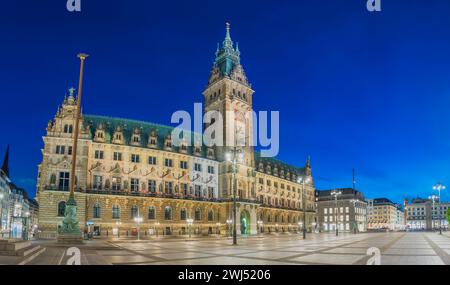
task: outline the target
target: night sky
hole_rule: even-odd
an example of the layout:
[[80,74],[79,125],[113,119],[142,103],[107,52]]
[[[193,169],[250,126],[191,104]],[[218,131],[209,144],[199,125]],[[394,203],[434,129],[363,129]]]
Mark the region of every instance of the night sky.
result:
[[[225,34],[225,22],[230,21],[232,40],[239,43],[242,64],[254,89],[254,110],[280,111],[280,152],[278,158],[301,167],[310,154],[316,188],[352,187],[352,168],[356,168],[357,186],[369,198],[386,197],[400,203],[403,198],[425,197],[433,193],[432,186],[439,181],[450,183],[450,120],[448,114],[450,103],[450,0],[382,0],[382,13],[368,13],[365,0],[242,1],[96,1],[82,0],[82,13],[68,13],[65,0],[20,0],[2,3],[0,14],[0,79],[1,109],[0,154],[11,144],[10,169],[12,180],[34,195],[37,172],[47,122],[52,119],[68,88],[77,85],[79,64],[76,54],[81,51],[91,54],[86,62],[82,112],[87,113],[135,119],[170,125],[170,115],[177,110],[193,111],[193,103],[202,101],[201,93],[206,85],[218,42],[222,42]],[[443,192],[443,199],[449,200],[450,194]]]

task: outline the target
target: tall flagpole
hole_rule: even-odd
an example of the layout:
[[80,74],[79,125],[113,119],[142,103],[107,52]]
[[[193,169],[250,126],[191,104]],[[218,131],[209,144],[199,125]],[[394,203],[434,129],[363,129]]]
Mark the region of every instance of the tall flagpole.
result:
[[76,172],[76,164],[77,150],[79,131],[79,124],[81,113],[81,109],[82,87],[82,83],[84,67],[84,61],[89,55],[81,53],[77,55],[80,60],[80,72],[78,88],[77,104],[76,115],[75,127],[74,132],[72,152],[72,162],[70,178],[70,191],[69,200],[74,199],[74,192]]
[[73,139],[72,152],[72,161],[70,177],[70,191],[69,198],[66,204],[65,213],[61,228],[60,228],[58,237],[58,241],[66,243],[71,243],[82,242],[82,234],[78,223],[77,212],[77,205],[74,194],[75,190],[76,166],[77,150],[79,131],[79,123],[81,115],[81,107],[82,85],[83,73],[84,65],[84,61],[88,56],[87,54],[81,53],[77,55],[80,60],[80,72],[78,90],[77,103],[77,107],[75,117],[75,126]]

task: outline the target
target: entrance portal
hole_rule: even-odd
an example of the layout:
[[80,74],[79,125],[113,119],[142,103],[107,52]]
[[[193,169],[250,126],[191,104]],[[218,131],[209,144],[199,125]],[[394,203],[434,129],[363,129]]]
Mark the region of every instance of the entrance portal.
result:
[[250,235],[250,215],[247,210],[242,210],[244,211],[241,211],[240,219],[240,223],[241,235]]

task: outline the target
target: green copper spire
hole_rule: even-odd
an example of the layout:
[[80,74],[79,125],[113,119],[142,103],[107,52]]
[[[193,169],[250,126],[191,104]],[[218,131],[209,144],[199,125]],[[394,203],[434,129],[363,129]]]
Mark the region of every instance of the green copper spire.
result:
[[223,42],[223,47],[229,48],[233,49],[233,43],[231,39],[230,32],[230,25],[227,21],[226,26],[226,34],[225,38]]
[[226,22],[226,33],[225,38],[223,42],[222,47],[218,47],[216,54],[215,64],[219,69],[222,75],[226,76],[230,75],[235,66],[240,65],[240,53],[237,47],[234,49],[230,34],[230,24]]

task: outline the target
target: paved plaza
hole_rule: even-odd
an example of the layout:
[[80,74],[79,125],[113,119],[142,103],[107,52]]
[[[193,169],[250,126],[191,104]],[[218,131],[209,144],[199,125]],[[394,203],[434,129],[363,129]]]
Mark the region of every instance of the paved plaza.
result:
[[[364,265],[369,258],[366,254],[368,248],[376,247],[381,250],[381,265],[439,265],[450,264],[450,238],[447,234],[441,235],[431,232],[395,232],[387,233],[342,234],[338,237],[332,234],[325,233],[319,234],[308,234],[307,240],[303,240],[301,234],[291,234],[269,235],[245,238],[239,238],[237,246],[231,245],[231,240],[225,238],[219,239],[211,239],[205,238],[193,240],[171,239],[147,240],[138,241],[134,240],[98,240],[88,241],[79,247],[81,251],[81,264],[87,265],[104,264],[177,265],[313,265],[331,264],[342,265]],[[62,246],[54,242],[36,241],[36,243],[46,248],[45,252],[26,264],[34,265],[45,264],[66,264],[68,257],[65,253],[68,246]]]

